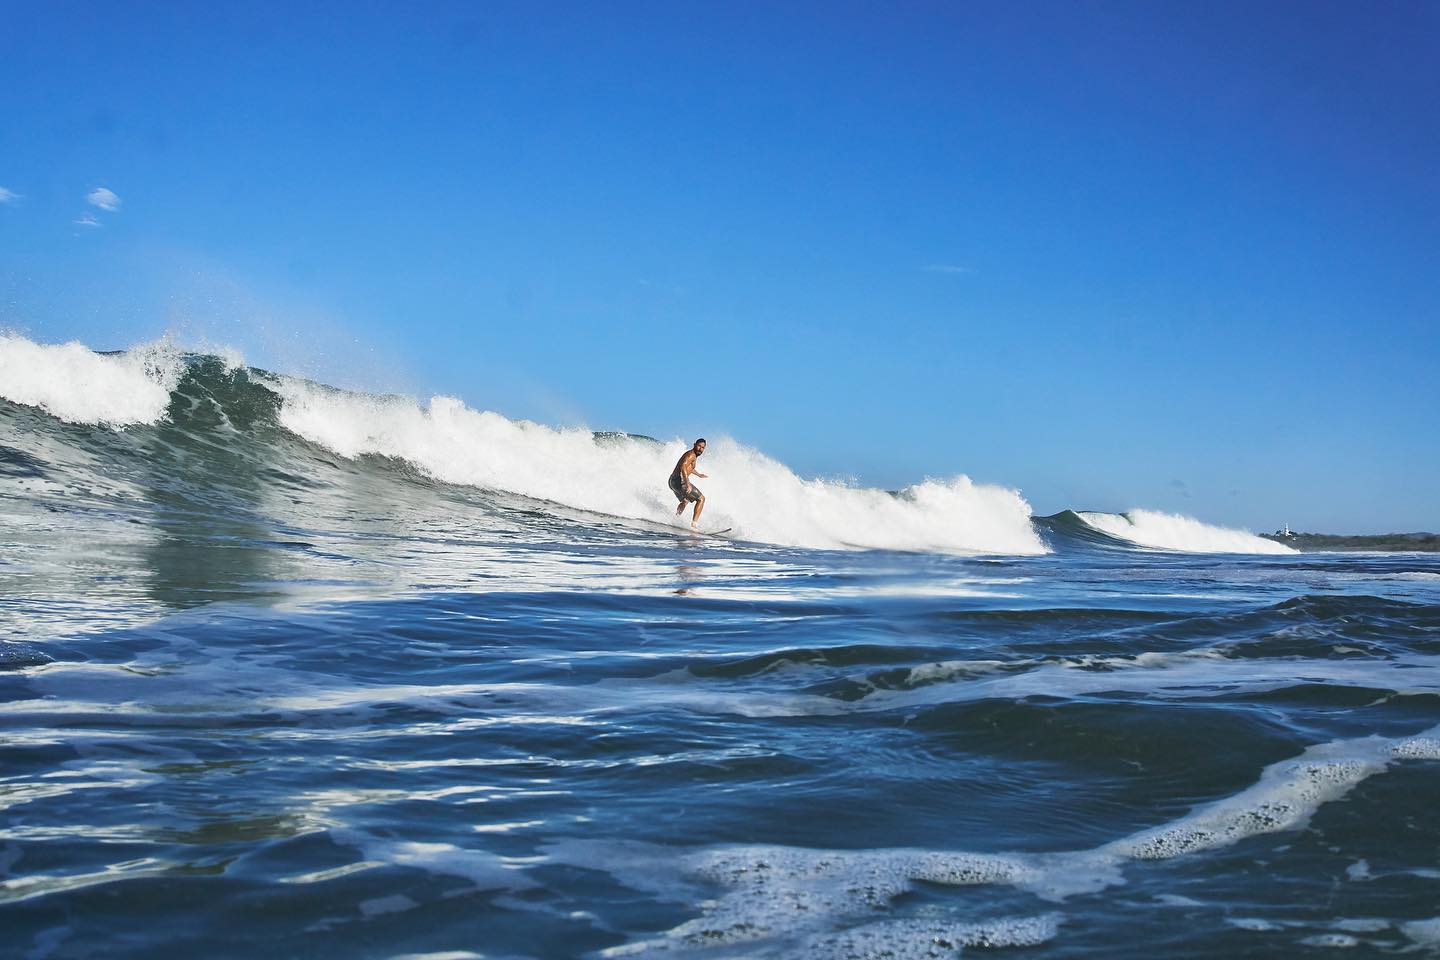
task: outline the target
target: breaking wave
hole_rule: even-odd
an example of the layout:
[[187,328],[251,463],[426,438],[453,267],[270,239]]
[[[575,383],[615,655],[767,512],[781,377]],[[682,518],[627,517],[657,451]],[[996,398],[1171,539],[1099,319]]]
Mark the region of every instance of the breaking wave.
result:
[[[687,444],[626,434],[555,428],[472,409],[453,397],[436,396],[424,402],[404,397],[346,391],[299,378],[242,367],[235,359],[183,354],[166,340],[114,354],[97,354],[78,342],[46,346],[9,334],[0,339],[0,395],[12,403],[40,409],[61,421],[135,431],[158,425],[191,432],[195,447],[213,445],[218,430],[239,430],[263,445],[258,456],[289,465],[295,452],[277,446],[311,443],[373,471],[394,471],[397,462],[436,481],[527,498],[651,526],[682,524],[664,480]],[[737,538],[788,546],[847,549],[887,549],[957,553],[1038,554],[1047,551],[1031,522],[1029,504],[1014,490],[961,477],[926,480],[894,492],[802,477],[778,461],[733,439],[716,437],[704,458],[707,527],[732,527]],[[204,483],[224,482],[211,474]]]
[[[314,445],[368,470],[424,474],[430,480],[540,501],[648,527],[682,525],[664,481],[687,441],[547,426],[470,408],[454,397],[413,398],[342,390],[300,378],[243,367],[237,358],[184,354],[167,339],[115,353],[97,353],[78,342],[47,346],[12,334],[0,336],[0,398],[44,411],[63,423],[95,425],[132,432],[162,425],[186,433],[196,447],[213,447],[221,430],[238,430],[259,446],[256,457],[293,465],[296,446]],[[1070,512],[1034,522],[1029,505],[1017,490],[958,477],[926,479],[894,492],[820,478],[805,478],[770,456],[731,438],[716,437],[704,457],[707,527],[733,529],[736,538],[795,547],[1022,555],[1048,553],[1056,537],[1072,545],[1210,552],[1285,553],[1290,549],[1243,531],[1207,525],[1191,518],[1143,510],[1120,514]],[[225,482],[213,474],[176,479],[197,484]],[[306,469],[322,469],[323,463],[309,458]]]
[[0,334],[0,395],[15,403],[39,407],[62,421],[117,426],[154,423],[165,414],[184,367],[180,352],[164,339],[123,352],[101,354],[76,341],[60,345],[41,345],[17,336]]
[[[422,404],[408,398],[352,393],[282,376],[273,383],[282,400],[280,421],[288,430],[348,458],[371,454],[405,460],[440,481],[509,492],[616,517],[662,521],[674,516],[674,501],[663,482],[688,443],[550,427],[469,408],[456,398],[437,396]],[[730,526],[749,539],[790,546],[1023,554],[1046,552],[1030,522],[1030,507],[1015,490],[973,482],[967,477],[925,481],[896,493],[801,477],[781,463],[734,440],[722,437],[710,441],[702,466],[708,477],[702,484],[709,500],[706,516],[719,527]]]
[[1094,544],[1128,547],[1144,547],[1150,550],[1177,550],[1186,553],[1261,553],[1274,554],[1297,553],[1291,548],[1247,531],[1207,524],[1190,517],[1150,510],[1132,510],[1117,514],[1069,510],[1045,519],[1049,528]]

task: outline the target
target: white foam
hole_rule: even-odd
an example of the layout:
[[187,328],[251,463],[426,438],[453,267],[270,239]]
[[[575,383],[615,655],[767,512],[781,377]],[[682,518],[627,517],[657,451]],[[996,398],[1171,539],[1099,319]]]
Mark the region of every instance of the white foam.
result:
[[1210,525],[1186,516],[1139,509],[1120,514],[1084,512],[1077,514],[1089,525],[1111,536],[1148,547],[1189,552],[1214,553],[1287,554],[1298,552],[1291,548],[1243,530]]
[[1395,742],[1378,736],[1319,745],[1307,749],[1301,756],[1266,767],[1258,783],[1241,793],[1201,807],[1177,821],[1124,838],[1100,848],[1100,852],[1135,859],[1168,859],[1185,854],[1228,846],[1250,836],[1293,829],[1303,825],[1322,804],[1343,796],[1359,782],[1385,769],[1394,756]]
[[811,936],[786,956],[824,960],[841,957],[851,960],[932,960],[949,955],[967,946],[988,949],[1037,946],[1055,938],[1059,927],[1059,917],[1055,913],[1035,916],[1007,917],[970,923],[948,923],[931,919],[905,919],[864,924],[836,933]]
[[[669,931],[663,940],[632,943],[609,952],[616,956],[661,949],[740,949],[739,955],[777,952],[785,956],[925,957],[938,946],[1034,944],[1053,937],[1060,921],[1056,914],[970,923],[888,916],[896,900],[917,882],[951,885],[1006,885],[1058,902],[1125,882],[1124,866],[1133,861],[1168,859],[1232,845],[1252,836],[1295,829],[1305,824],[1321,805],[1344,796],[1355,785],[1407,756],[1407,746],[1440,733],[1438,728],[1415,738],[1366,737],[1311,746],[1299,756],[1267,767],[1252,788],[1197,808],[1176,821],[1140,831],[1092,849],[1046,853],[984,853],[906,849],[850,851],[763,846],[679,849],[639,843],[571,840],[546,848],[550,860],[608,872],[623,884],[667,899],[700,900],[704,914]],[[1420,943],[1440,942],[1440,920],[1406,924],[1405,934]],[[1258,918],[1232,918],[1231,924],[1250,930],[1278,929]],[[1323,946],[1348,946],[1353,937],[1330,933]],[[705,900],[697,886],[721,890],[716,898]]]
[[[281,376],[273,384],[284,400],[280,420],[287,429],[348,458],[369,454],[405,459],[439,480],[518,494],[617,517],[672,522],[675,503],[664,481],[687,444],[621,438],[596,440],[587,429],[557,429],[468,408],[458,399],[439,396],[422,405],[408,398],[353,393]],[[709,499],[704,517],[717,527],[732,526],[745,538],[783,545],[825,548],[874,548],[966,553],[1037,554],[1047,552],[1030,522],[1030,505],[1013,489],[973,483],[967,476],[925,481],[895,494],[829,480],[801,478],[783,464],[728,438],[713,438],[699,466],[709,477],[698,481]]]
[[1412,759],[1433,760],[1440,759],[1440,740],[1432,736],[1420,736],[1408,739],[1397,744],[1394,749],[1394,755],[1401,759]]
[[163,339],[111,355],[98,354],[77,341],[61,344],[38,344],[16,335],[0,335],[0,396],[15,403],[35,406],[66,422],[120,426],[157,422],[167,412],[171,393],[183,371],[183,357],[170,341]]
[[[1016,859],[978,854],[954,854],[912,850],[820,851],[781,847],[712,848],[685,852],[646,843],[570,840],[546,848],[551,859],[609,873],[628,886],[666,898],[702,903],[704,914],[669,931],[664,939],[633,942],[601,953],[606,956],[698,951],[707,956],[753,956],[776,951],[787,957],[922,958],[968,946],[989,947],[1037,945],[1055,937],[1060,920],[1057,913],[956,922],[937,917],[892,917],[883,912],[918,880],[949,884],[1014,883],[1030,875]],[[720,886],[725,892],[716,900],[703,900],[705,888],[696,884]]]

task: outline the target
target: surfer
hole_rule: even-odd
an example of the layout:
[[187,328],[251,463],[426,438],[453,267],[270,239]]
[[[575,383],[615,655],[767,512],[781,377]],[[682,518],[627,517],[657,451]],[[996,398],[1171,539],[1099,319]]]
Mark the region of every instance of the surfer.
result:
[[682,515],[688,501],[695,504],[691,525],[692,529],[696,528],[705,503],[705,496],[689,479],[691,475],[702,478],[708,478],[705,474],[696,471],[697,457],[705,451],[706,441],[702,438],[696,440],[693,446],[682,455],[677,462],[668,482],[671,490],[680,501],[676,509],[676,516]]

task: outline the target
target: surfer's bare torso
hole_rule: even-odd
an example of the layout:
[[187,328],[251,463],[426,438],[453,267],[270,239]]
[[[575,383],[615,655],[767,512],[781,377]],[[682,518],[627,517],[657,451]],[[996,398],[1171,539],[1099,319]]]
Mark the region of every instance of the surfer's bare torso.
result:
[[[685,452],[678,460],[674,469],[674,473],[678,473],[683,477],[688,479],[689,475],[695,471],[697,456],[696,452],[692,449]],[[704,479],[705,474],[694,474]]]

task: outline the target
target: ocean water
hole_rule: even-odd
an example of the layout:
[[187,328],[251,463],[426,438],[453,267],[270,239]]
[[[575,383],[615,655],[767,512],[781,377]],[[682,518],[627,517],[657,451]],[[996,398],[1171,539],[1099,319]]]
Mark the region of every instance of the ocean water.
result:
[[703,464],[711,538],[672,526],[665,477],[683,444],[515,422],[444,397],[426,402],[353,393],[155,344],[111,355],[6,336],[0,340],[0,948],[5,957],[951,957],[1271,957],[1440,955],[1440,562],[1419,554],[1299,554],[1248,534],[1148,510],[1035,517],[1019,492],[958,477],[889,492],[805,479],[736,440],[713,437]]

